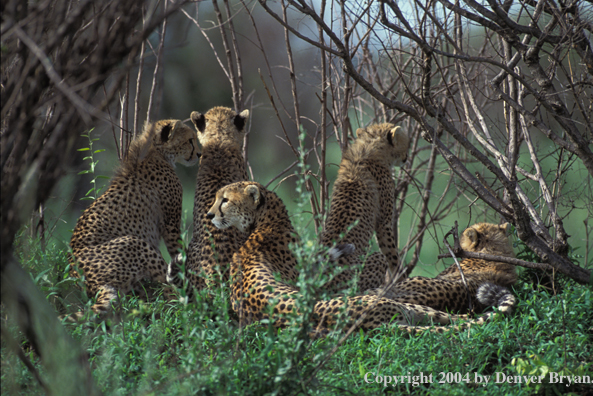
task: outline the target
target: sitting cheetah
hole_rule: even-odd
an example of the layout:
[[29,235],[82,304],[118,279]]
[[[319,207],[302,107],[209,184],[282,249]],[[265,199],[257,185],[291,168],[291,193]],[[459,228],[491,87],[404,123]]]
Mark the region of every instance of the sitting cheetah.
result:
[[[463,285],[460,274],[456,265],[452,265],[442,272],[435,278],[428,278],[419,276],[406,279],[388,288],[384,297],[402,302],[425,305],[438,310],[468,313],[470,296],[472,307],[475,311],[480,312],[488,306],[498,306],[502,312],[511,313],[516,303],[515,298],[507,288],[517,282],[517,275],[515,266],[511,264],[480,259],[466,258],[461,261],[460,265],[467,282],[468,288]],[[469,252],[483,253],[508,257],[515,257],[507,233],[508,223],[501,225],[485,223],[477,223],[465,230],[460,237],[460,244],[463,249]]]
[[[196,181],[193,218],[193,236],[188,247],[186,266],[186,273],[190,285],[199,290],[209,285],[213,276],[221,275],[224,280],[228,279],[228,264],[232,258],[232,254],[237,251],[246,238],[237,229],[219,230],[207,219],[206,214],[213,202],[217,190],[230,183],[247,180],[247,173],[242,150],[246,122],[249,116],[249,111],[245,110],[238,114],[227,107],[214,107],[204,114],[192,112],[191,119],[197,130],[199,140],[202,147],[202,155]],[[170,265],[167,272],[167,281],[181,287],[179,278],[175,276],[178,271],[179,256]],[[200,274],[206,275],[205,280]]]
[[[274,298],[273,314],[289,313],[295,309],[294,297],[299,291],[274,276],[279,273],[284,278],[296,265],[296,260],[289,248],[297,239],[284,204],[277,195],[255,182],[238,182],[224,187],[216,193],[216,199],[207,216],[217,228],[224,229],[233,227],[250,236],[231,261],[232,290],[231,297],[234,309],[239,315],[242,325],[266,318]],[[395,322],[409,331],[416,330],[406,325],[408,321],[414,323],[425,318],[429,318],[441,324],[449,324],[452,319],[467,319],[467,315],[449,315],[431,308],[412,304],[400,303],[370,295],[347,298],[338,298],[327,301],[319,301],[314,307],[318,320],[316,324],[319,331],[324,331],[335,323],[335,315],[346,303],[347,313],[351,320],[357,320],[364,312],[370,311],[359,326],[364,329],[371,329],[390,322],[395,318]],[[283,319],[273,316],[275,325],[281,327],[286,324]],[[481,323],[489,316],[484,316],[476,322]]]
[[[393,124],[385,123],[357,129],[357,140],[344,152],[333,190],[330,209],[321,240],[325,246],[332,246],[332,242],[352,243],[355,247],[354,253],[339,259],[338,265],[347,267],[361,263],[360,258],[368,249],[370,240],[375,232],[381,252],[370,255],[367,259],[358,284],[359,291],[376,288],[382,284],[388,271],[391,276],[399,270],[398,252],[393,227],[395,204],[395,186],[391,171],[393,164],[399,166],[406,161],[409,142],[407,135]],[[353,275],[353,270],[346,270],[338,275],[326,286],[331,290],[335,291],[345,284]],[[347,231],[357,221],[357,225]]]
[[[72,251],[71,264],[78,266],[83,272],[88,293],[90,297],[98,293],[97,300],[91,309],[98,314],[105,313],[113,300],[117,298],[118,292],[127,293],[144,277],[165,283],[167,265],[159,251],[159,242],[162,237],[171,256],[177,255],[180,248],[180,226],[182,206],[182,186],[175,172],[175,163],[191,166],[197,163],[200,155],[196,134],[179,120],[162,120],[152,124],[147,124],[142,134],[131,143],[128,154],[111,180],[109,188],[84,212],[77,222],[70,243]],[[73,276],[79,274],[73,270]]]

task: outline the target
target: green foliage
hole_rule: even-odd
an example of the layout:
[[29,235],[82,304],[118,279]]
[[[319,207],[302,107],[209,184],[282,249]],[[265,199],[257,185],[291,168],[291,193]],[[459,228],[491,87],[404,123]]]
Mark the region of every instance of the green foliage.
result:
[[[296,249],[304,274],[297,283],[303,292],[298,301],[304,315],[289,317],[294,326],[279,332],[266,322],[239,328],[236,315],[231,310],[227,284],[211,292],[198,294],[196,302],[185,305],[167,300],[161,291],[148,303],[134,296],[124,297],[112,316],[99,322],[65,323],[70,332],[88,351],[95,380],[105,394],[113,395],[262,394],[297,394],[330,395],[338,393],[367,394],[386,392],[440,395],[463,394],[504,395],[555,394],[592,391],[589,385],[550,383],[550,374],[588,376],[593,370],[593,337],[592,288],[568,282],[562,294],[554,296],[543,290],[535,290],[527,284],[517,286],[519,304],[516,313],[510,318],[500,317],[483,326],[475,326],[468,332],[441,334],[426,333],[411,336],[387,326],[368,333],[355,333],[345,342],[313,378],[313,371],[336,343],[341,332],[313,341],[309,339],[306,317],[320,291],[311,285],[325,280],[311,275],[310,264],[320,253],[315,244],[305,243]],[[44,254],[37,242],[20,235],[16,255],[48,296],[62,296],[61,288],[75,289],[74,284],[65,282],[68,253],[57,245],[49,242]],[[2,343],[2,394],[44,394],[27,369]],[[507,377],[545,375],[541,383],[494,383],[503,374]],[[377,376],[410,376],[401,383],[378,384],[374,381]],[[38,358],[22,336],[24,354],[40,369]],[[421,372],[426,378],[432,374],[433,383],[413,384]],[[477,375],[492,376],[486,385],[474,383]],[[72,312],[79,307],[66,307]],[[55,298],[51,302],[66,301]]]
[[82,291],[82,280],[70,276],[70,266],[68,262],[69,251],[64,244],[52,238],[43,243],[39,237],[32,237],[29,228],[23,228],[17,235],[15,239],[15,255],[21,264],[30,274],[33,281],[39,289],[45,293],[48,299],[57,309],[61,313],[65,313],[70,304],[85,305],[89,300]]
[[[520,301],[513,317],[498,317],[483,326],[473,326],[470,331],[436,334],[428,332],[412,336],[386,325],[374,331],[354,333],[329,357],[332,350],[347,328],[344,320],[340,320],[336,330],[319,339],[311,340],[313,309],[316,301],[328,297],[321,286],[331,277],[324,268],[324,250],[310,233],[308,207],[310,196],[306,188],[308,171],[302,158],[297,180],[298,201],[292,221],[303,240],[292,249],[298,260],[300,276],[295,285],[300,291],[296,304],[300,315],[285,315],[290,327],[280,331],[265,321],[241,328],[230,304],[229,284],[222,284],[217,289],[198,293],[195,302],[183,304],[169,298],[167,290],[157,285],[156,292],[145,301],[135,295],[123,296],[111,315],[101,320],[87,319],[80,323],[63,322],[72,336],[80,342],[88,353],[95,382],[106,395],[269,394],[273,395],[296,394],[329,395],[346,393],[359,395],[385,393],[448,395],[482,394],[487,395],[517,395],[579,393],[593,391],[592,385],[558,383],[558,376],[593,376],[593,335],[592,288],[565,281],[562,293],[554,295],[544,288],[533,289],[529,283],[519,283],[516,292]],[[77,311],[86,304],[86,312],[90,304],[77,280],[70,278],[66,247],[51,240],[43,250],[40,242],[23,232],[18,236],[15,248],[16,256],[60,313]],[[44,394],[31,373],[2,341],[2,394],[29,395]],[[42,370],[39,359],[23,336],[9,324],[4,328],[21,341],[22,349],[38,370]],[[521,258],[536,259],[519,241],[516,247]],[[535,382],[523,380],[534,375]],[[99,189],[88,192],[97,196]],[[86,158],[96,164],[92,155]]]
[[89,169],[82,171],[78,173],[80,175],[85,174],[89,174],[93,177],[91,181],[92,187],[85,195],[81,200],[96,200],[100,195],[101,190],[105,186],[97,186],[97,179],[109,179],[109,177],[101,175],[96,175],[95,172],[96,167],[99,162],[98,160],[95,160],[95,154],[97,154],[105,151],[105,149],[101,149],[93,150],[93,143],[101,139],[91,137],[91,133],[92,133],[94,129],[91,129],[85,133],[81,134],[82,137],[86,137],[88,140],[88,147],[81,148],[76,151],[87,152],[90,154],[82,159],[89,162]]

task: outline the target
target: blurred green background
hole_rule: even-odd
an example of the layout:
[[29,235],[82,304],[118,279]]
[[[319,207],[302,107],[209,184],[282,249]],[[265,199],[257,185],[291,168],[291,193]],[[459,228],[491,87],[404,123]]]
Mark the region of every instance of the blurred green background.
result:
[[[268,60],[263,56],[250,21],[245,14],[238,14],[233,20],[241,50],[246,106],[251,111],[249,125],[249,163],[255,180],[265,184],[296,160],[292,152],[284,141],[282,128],[266,92],[262,78],[271,90],[272,79],[280,96],[274,98],[280,110],[282,121],[293,144],[298,145],[296,128],[287,115],[293,113],[293,99],[291,93],[284,32],[276,22],[257,5],[252,11]],[[205,112],[213,106],[233,107],[231,86],[210,45],[200,30],[183,13],[177,13],[168,21],[163,62],[162,94],[157,119],[168,118],[184,119],[190,126],[189,115],[193,111]],[[71,169],[54,190],[45,210],[45,219],[51,236],[67,245],[77,219],[90,201],[80,201],[90,186],[91,175],[77,175],[80,171],[88,169],[88,161],[82,161],[82,152],[65,154],[78,156],[77,165]],[[458,221],[460,230],[477,221],[500,222],[494,213],[478,203],[473,203],[475,197],[456,179],[460,186],[454,186],[466,192],[455,202],[452,212],[445,221],[429,230],[415,274],[435,274],[443,268],[442,261],[435,267],[443,235]],[[307,132],[306,147],[312,147],[313,136],[321,119],[319,93],[320,76],[316,69],[319,62],[319,52],[293,36],[291,42],[297,74],[299,103],[304,128]],[[588,219],[592,210],[586,195],[591,196],[590,183],[581,183],[590,176],[579,162],[575,162],[565,179],[567,199],[565,211],[572,210],[565,224],[573,248],[579,247],[582,255],[586,240],[584,220]],[[108,122],[97,124],[91,135],[99,140],[93,149],[104,148],[105,152],[96,154],[97,174],[111,176],[119,161],[115,152],[113,128]],[[184,230],[189,231],[185,241],[190,239],[196,171],[199,167],[187,168],[178,165],[177,172],[184,186]],[[415,215],[421,201],[418,188],[411,188],[405,198],[406,205],[400,220],[400,246],[406,243],[410,230],[416,226]],[[199,20],[219,54],[224,55],[211,4],[199,4]],[[283,199],[292,216],[296,210],[295,178],[290,178],[279,185],[279,181],[296,172],[296,167],[270,185]],[[145,122],[155,60],[155,56],[147,56],[139,100],[141,111],[141,122]],[[335,178],[341,155],[335,136],[331,136],[328,141],[326,172],[331,183]],[[436,200],[442,195],[451,172],[440,158],[432,194]],[[369,122],[353,111],[350,115],[353,130]],[[530,160],[526,148],[519,161],[529,168]],[[538,187],[525,183],[524,188],[537,196]],[[550,155],[544,162],[545,167],[553,168],[556,164]],[[135,76],[133,72],[130,97],[135,98]],[[429,155],[429,149],[419,153],[416,163]],[[77,147],[88,147],[88,140],[81,137]],[[502,120],[502,115],[490,114],[492,123]],[[313,154],[309,162],[313,171],[317,171]],[[150,38],[154,46],[158,46],[158,34]],[[455,197],[454,191],[449,191],[445,199]],[[110,113],[118,115],[119,109],[113,108]],[[303,22],[301,28],[306,31],[309,27]],[[268,75],[268,63],[271,67],[272,77]],[[424,180],[421,172],[418,180]]]

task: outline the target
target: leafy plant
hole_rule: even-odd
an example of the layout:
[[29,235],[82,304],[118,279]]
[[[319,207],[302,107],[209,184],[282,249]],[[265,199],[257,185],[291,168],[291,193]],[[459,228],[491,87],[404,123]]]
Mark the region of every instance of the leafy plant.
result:
[[89,130],[85,133],[81,134],[82,137],[86,137],[88,140],[88,147],[84,147],[76,150],[82,152],[89,152],[89,155],[83,158],[84,161],[89,160],[89,169],[78,172],[79,175],[86,174],[92,175],[91,183],[92,187],[80,200],[96,200],[100,195],[101,190],[105,186],[97,186],[97,179],[109,179],[109,177],[101,175],[96,175],[96,167],[99,161],[95,159],[95,154],[97,154],[105,151],[105,149],[93,149],[94,142],[98,141],[98,138],[92,138],[91,134],[95,128]]

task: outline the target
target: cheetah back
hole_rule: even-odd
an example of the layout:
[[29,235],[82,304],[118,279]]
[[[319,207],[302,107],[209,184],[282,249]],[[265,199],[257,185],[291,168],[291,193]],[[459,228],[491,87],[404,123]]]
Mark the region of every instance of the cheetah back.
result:
[[[239,182],[224,187],[217,192],[216,199],[209,212],[209,216],[214,224],[221,228],[236,227],[251,232],[246,242],[234,256],[231,264],[233,276],[232,292],[231,296],[234,310],[238,313],[243,324],[270,317],[269,312],[272,307],[272,319],[275,325],[281,327],[287,323],[282,314],[293,312],[297,306],[295,298],[300,291],[275,275],[283,270],[283,266],[295,267],[296,259],[286,247],[294,240],[294,230],[283,203],[277,195],[255,182]],[[406,323],[415,323],[421,320],[430,319],[442,324],[449,324],[451,320],[468,319],[466,315],[451,315],[426,307],[410,304],[396,302],[370,295],[334,299],[317,302],[314,308],[317,318],[316,324],[319,333],[336,324],[336,314],[345,309],[350,324],[366,314],[360,325],[362,329],[372,329],[391,322],[395,318],[396,323],[405,324],[405,330],[412,331]],[[279,248],[278,241],[283,241]]]
[[132,142],[128,155],[114,176],[107,191],[87,208],[77,222],[71,240],[72,256],[70,260],[84,272],[88,292],[91,297],[101,292],[93,309],[97,313],[105,312],[118,292],[127,293],[137,281],[147,277],[164,282],[166,265],[158,249],[159,240],[162,236],[171,255],[177,254],[179,248],[182,195],[182,187],[173,166],[177,162],[190,166],[197,162],[200,154],[195,133],[179,120],[163,120],[152,124],[147,124],[141,136]]
[[[399,260],[393,225],[395,205],[395,186],[391,172],[391,165],[400,164],[406,160],[409,146],[409,139],[399,128],[390,123],[373,125],[357,131],[358,138],[344,153],[333,191],[329,213],[322,239],[324,245],[329,246],[336,241],[355,244],[356,249],[353,254],[338,261],[338,266],[349,267],[360,263],[360,257],[367,252],[371,238],[375,232],[381,253],[374,255],[366,263],[360,278],[359,289],[364,290],[377,287],[383,282],[387,269],[391,274],[399,270]],[[340,287],[352,274],[352,270],[326,285],[333,290]],[[348,230],[357,221],[357,225]]]

